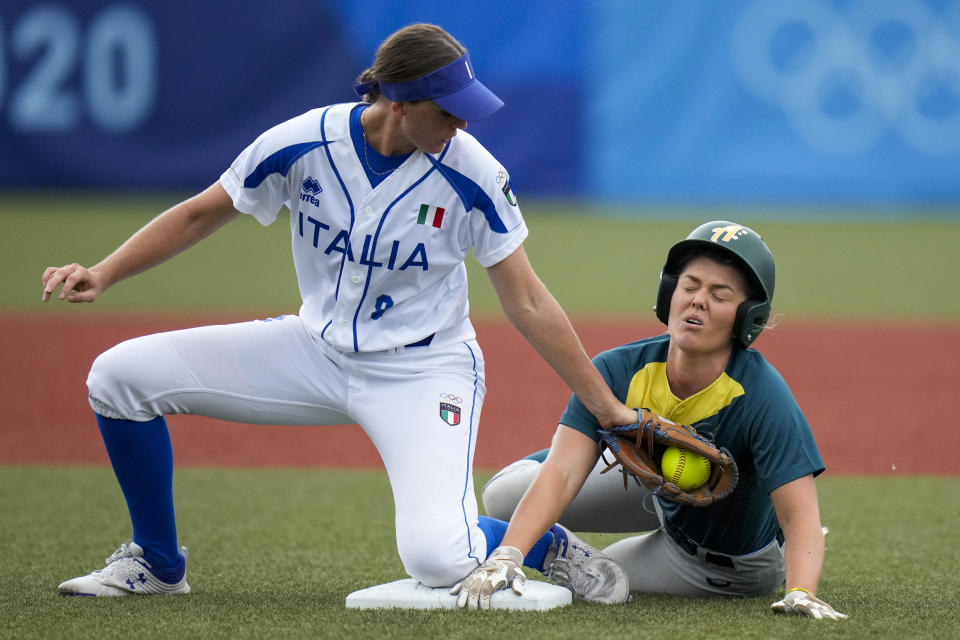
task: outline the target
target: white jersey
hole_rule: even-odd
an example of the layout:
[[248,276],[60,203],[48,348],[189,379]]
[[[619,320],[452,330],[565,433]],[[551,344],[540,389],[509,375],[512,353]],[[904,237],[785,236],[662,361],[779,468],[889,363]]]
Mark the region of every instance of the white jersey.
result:
[[481,265],[489,267],[509,256],[526,239],[527,229],[509,186],[509,176],[497,160],[470,135],[460,130],[440,154],[432,155],[418,150],[376,187],[372,187],[350,136],[350,112],[358,103],[347,103],[310,111],[266,131],[244,150],[219,180],[239,211],[253,215],[263,226],[273,222],[284,205],[290,209],[293,253],[302,301],[300,315],[309,329],[339,351],[379,351],[416,343],[440,330],[463,327],[463,338],[473,337],[469,321],[466,270],[463,262],[470,250]]

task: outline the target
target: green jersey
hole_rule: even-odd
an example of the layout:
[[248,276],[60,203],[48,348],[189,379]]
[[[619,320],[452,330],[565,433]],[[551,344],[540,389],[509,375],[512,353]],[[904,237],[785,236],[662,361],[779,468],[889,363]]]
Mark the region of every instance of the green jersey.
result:
[[[666,364],[669,336],[663,335],[627,344],[604,352],[594,358],[594,363],[616,396],[630,408],[644,408],[672,421],[688,425],[730,452],[739,468],[739,482],[731,496],[709,507],[684,506],[658,497],[666,522],[702,546],[726,555],[744,555],[762,548],[782,535],[769,494],[778,487],[809,474],[818,475],[825,469],[811,430],[791,391],[777,370],[755,349],[735,349],[723,373],[708,387],[682,401],[673,394],[667,381]],[[598,440],[599,423],[574,394],[559,422]]]

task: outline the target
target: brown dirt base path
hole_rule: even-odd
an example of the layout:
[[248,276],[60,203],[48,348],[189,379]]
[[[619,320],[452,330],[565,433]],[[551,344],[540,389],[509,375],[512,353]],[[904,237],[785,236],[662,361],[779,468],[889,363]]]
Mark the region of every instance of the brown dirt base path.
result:
[[[830,473],[960,475],[960,438],[954,411],[960,359],[960,325],[863,325],[785,324],[762,335],[756,344],[785,377],[808,417]],[[48,316],[0,316],[0,463],[107,464],[106,455],[86,399],[85,376],[94,356],[121,340],[149,333],[238,318],[166,318],[69,316],[59,314]],[[520,457],[547,446],[569,394],[562,382],[509,325],[498,322],[481,322],[476,327],[486,359],[488,391],[476,454],[476,468],[494,470]],[[243,425],[188,415],[169,418],[177,465],[382,467],[378,454],[357,426],[316,428]],[[590,354],[661,331],[660,325],[618,322],[575,322],[586,348]]]

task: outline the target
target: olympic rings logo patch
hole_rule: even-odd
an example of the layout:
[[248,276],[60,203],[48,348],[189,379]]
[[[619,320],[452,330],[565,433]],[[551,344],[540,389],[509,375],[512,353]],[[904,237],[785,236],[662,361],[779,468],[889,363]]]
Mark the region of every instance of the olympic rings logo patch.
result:
[[440,393],[440,400],[445,401],[452,402],[458,404],[458,405],[463,403],[462,397],[451,394],[445,393]]
[[960,151],[960,2],[954,0],[941,13],[922,0],[859,0],[842,6],[823,0],[786,0],[771,2],[759,0],[746,7],[733,30],[733,57],[737,74],[753,95],[785,111],[795,132],[810,145],[829,154],[851,156],[869,151],[891,133],[907,146],[925,155],[944,156]]

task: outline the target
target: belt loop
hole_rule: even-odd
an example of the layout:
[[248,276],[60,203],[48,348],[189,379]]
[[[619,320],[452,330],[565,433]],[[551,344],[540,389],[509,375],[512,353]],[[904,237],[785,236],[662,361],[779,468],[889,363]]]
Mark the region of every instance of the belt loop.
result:
[[705,562],[719,566],[729,568],[735,568],[735,564],[730,556],[714,553],[702,547],[695,541],[678,529],[671,526],[668,521],[664,520],[664,530],[677,544],[683,551],[689,555],[699,557],[702,550],[702,558]]
[[706,552],[704,556],[704,560],[709,563],[716,564],[714,565],[730,568],[735,568],[735,564],[730,556],[723,555],[710,552]]

